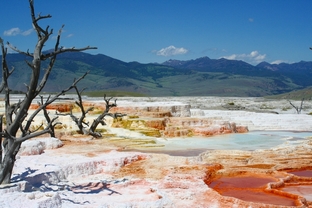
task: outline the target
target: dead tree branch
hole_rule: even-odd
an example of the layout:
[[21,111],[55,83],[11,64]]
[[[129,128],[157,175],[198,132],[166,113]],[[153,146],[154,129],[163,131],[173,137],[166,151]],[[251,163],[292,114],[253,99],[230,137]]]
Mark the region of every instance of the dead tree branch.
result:
[[290,100],[288,100],[291,106],[296,110],[297,114],[300,114],[303,107],[304,99],[303,97],[302,99],[299,107],[294,105]]
[[[14,68],[10,71],[6,60],[7,50],[4,45],[3,41],[0,37],[0,41],[2,56],[2,78],[0,88],[0,92],[4,93],[5,105],[5,114],[0,116],[0,124],[2,128],[4,118],[6,121],[5,128],[0,130],[1,143],[0,172],[0,184],[5,183],[9,184],[14,164],[16,155],[20,149],[21,143],[31,138],[39,136],[48,133],[54,136],[54,128],[58,123],[56,121],[57,117],[51,119],[46,109],[46,107],[70,90],[76,87],[79,81],[85,77],[87,73],[78,79],[73,81],[72,85],[53,96],[49,96],[45,101],[42,96],[40,101],[39,106],[30,116],[28,111],[33,101],[40,93],[46,84],[57,57],[60,53],[82,51],[90,49],[96,49],[96,47],[91,47],[89,46],[81,48],[67,48],[59,47],[60,43],[62,30],[64,26],[62,26],[58,33],[54,48],[51,52],[44,54],[43,49],[46,43],[53,33],[53,29],[50,29],[48,25],[44,28],[39,25],[39,21],[53,17],[50,15],[41,15],[35,16],[34,2],[33,0],[29,0],[31,18],[33,27],[37,35],[37,41],[34,49],[32,53],[28,50],[25,52],[20,50],[9,43],[7,43],[9,48],[32,59],[32,61],[26,61],[26,63],[31,69],[29,82],[25,84],[27,88],[27,90],[23,98],[15,103],[11,103],[10,98],[10,94],[11,90],[8,81],[10,76],[13,72]],[[35,131],[30,131],[31,124],[39,112],[43,112],[47,123],[46,127],[42,130],[37,128]],[[48,68],[42,69],[42,61],[49,60],[47,67]],[[17,136],[18,130],[22,133],[18,136]],[[39,75],[44,71],[43,77]]]
[[83,90],[79,91],[77,87],[74,88],[78,97],[78,100],[74,103],[79,107],[80,113],[80,117],[77,116],[73,114],[72,110],[68,113],[62,113],[56,112],[57,115],[66,116],[70,116],[77,126],[79,130],[82,134],[89,135],[94,136],[92,137],[98,138],[102,137],[101,133],[97,132],[96,131],[96,127],[97,128],[99,124],[104,125],[106,125],[105,121],[105,117],[108,116],[115,118],[120,117],[126,116],[126,114],[116,113],[109,113],[109,112],[112,108],[117,106],[116,102],[116,98],[114,102],[111,102],[112,97],[108,98],[107,99],[105,94],[104,96],[105,106],[105,110],[94,120],[93,121],[90,127],[89,128],[89,123],[85,122],[86,117],[87,119],[87,114],[94,109],[94,106],[90,107],[86,110],[85,111],[82,98],[82,94]]
[[90,135],[94,136],[95,137],[100,137],[102,136],[100,133],[96,132],[95,131],[97,127],[99,124],[104,125],[106,125],[105,121],[105,117],[108,116],[115,118],[120,117],[126,116],[126,114],[115,113],[113,114],[108,112],[114,107],[117,107],[117,102],[116,104],[117,99],[114,100],[114,102],[110,102],[110,100],[114,97],[106,98],[106,94],[104,94],[105,108],[104,112],[97,117],[93,122],[91,126],[89,132],[90,130]]

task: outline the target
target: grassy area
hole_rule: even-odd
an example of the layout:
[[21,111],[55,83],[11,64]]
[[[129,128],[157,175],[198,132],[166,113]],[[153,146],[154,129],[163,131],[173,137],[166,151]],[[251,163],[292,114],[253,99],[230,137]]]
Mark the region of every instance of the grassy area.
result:
[[312,97],[312,87],[309,87],[304,89],[292,91],[287,93],[280,94],[278,95],[266,96],[266,98],[275,99],[284,99],[301,100],[303,98],[307,100],[310,100]]

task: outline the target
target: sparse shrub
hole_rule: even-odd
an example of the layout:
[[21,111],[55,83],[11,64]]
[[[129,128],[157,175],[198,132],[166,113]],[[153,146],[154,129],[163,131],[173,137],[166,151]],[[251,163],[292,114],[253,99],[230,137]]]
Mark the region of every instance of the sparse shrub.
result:
[[283,106],[282,111],[286,111],[292,109],[289,107],[284,107]]
[[67,129],[67,125],[65,124],[59,124],[55,125],[54,129]]
[[260,109],[275,109],[271,106],[269,106],[265,104],[262,104],[260,107]]
[[103,134],[101,133],[106,133],[108,131],[105,129],[96,129],[96,132],[100,133]]
[[128,118],[131,119],[139,118],[139,116],[133,115],[128,115]]

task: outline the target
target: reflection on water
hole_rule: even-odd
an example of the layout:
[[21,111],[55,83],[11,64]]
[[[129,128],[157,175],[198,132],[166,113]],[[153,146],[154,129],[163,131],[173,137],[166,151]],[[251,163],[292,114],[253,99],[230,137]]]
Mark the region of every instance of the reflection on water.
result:
[[203,138],[203,137],[175,138],[160,139],[157,143],[165,145],[164,147],[158,148],[138,148],[138,150],[145,152],[151,152],[166,153],[172,155],[191,156],[195,156],[205,151],[210,149],[227,150],[243,150],[252,151],[258,149],[268,149],[279,145],[284,144],[290,145],[295,144],[307,138],[312,136],[312,132],[304,132],[282,131],[251,131],[251,132],[240,134],[230,134],[207,137]]

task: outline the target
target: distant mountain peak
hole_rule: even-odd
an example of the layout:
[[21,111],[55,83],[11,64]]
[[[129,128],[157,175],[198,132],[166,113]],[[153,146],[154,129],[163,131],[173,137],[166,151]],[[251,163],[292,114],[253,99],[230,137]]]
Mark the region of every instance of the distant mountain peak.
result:
[[[190,60],[180,60],[170,59],[162,64],[144,64],[134,61],[129,63],[101,54],[92,55],[88,53],[80,52],[60,54],[50,75],[50,80],[45,87],[45,92],[56,92],[60,89],[66,88],[68,83],[75,79],[87,71],[90,71],[89,75],[84,78],[79,84],[82,88],[87,88],[91,91],[122,91],[133,92],[148,96],[190,96],[201,95],[206,96],[210,95],[225,96],[261,96],[285,92],[304,87],[312,86],[312,62],[303,61],[296,63],[288,63],[272,64],[265,62],[259,63],[256,67],[243,61],[224,59],[226,58],[212,59],[206,56]],[[21,91],[25,89],[24,83],[27,82],[27,74],[25,73],[28,69],[25,63],[25,56],[20,54],[7,54],[7,60],[17,71],[10,76],[10,82],[16,84],[11,86],[13,90]],[[167,80],[175,80],[172,82]]]
[[271,65],[273,65],[267,62],[263,61],[264,62],[261,62],[255,66],[259,67]]
[[182,61],[173,59],[169,59],[169,60],[162,63],[162,65],[166,65],[176,67],[181,66],[186,62],[188,61]]
[[273,71],[278,71],[279,69],[277,65],[279,64],[271,64],[267,62],[264,61],[262,62],[257,65],[256,66],[256,67],[266,69]]
[[208,60],[212,60],[207,56],[203,56],[205,57],[201,57],[194,60],[197,60],[205,59]]

